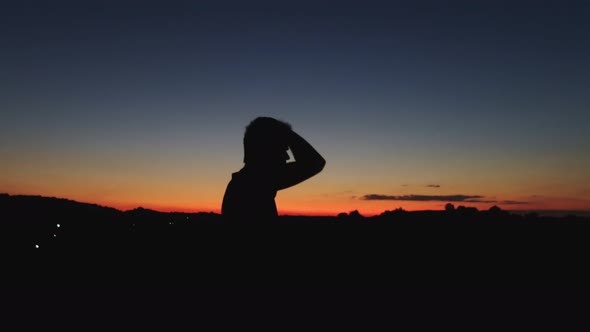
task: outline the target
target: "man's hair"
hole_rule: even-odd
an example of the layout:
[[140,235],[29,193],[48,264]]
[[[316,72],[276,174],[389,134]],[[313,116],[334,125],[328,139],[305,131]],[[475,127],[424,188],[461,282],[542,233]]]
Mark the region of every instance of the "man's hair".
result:
[[246,129],[243,141],[244,149],[244,162],[247,163],[263,158],[265,154],[267,154],[271,148],[279,146],[283,144],[286,131],[291,129],[290,124],[270,117],[258,117],[249,123]]

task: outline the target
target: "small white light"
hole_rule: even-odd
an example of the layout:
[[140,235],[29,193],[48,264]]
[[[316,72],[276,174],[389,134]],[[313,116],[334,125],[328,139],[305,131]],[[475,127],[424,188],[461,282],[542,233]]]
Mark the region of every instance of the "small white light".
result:
[[35,249],[36,247],[38,250],[39,246],[40,245],[35,245]]
[[56,237],[58,235],[54,234],[53,233],[53,237]]
[[62,226],[59,224],[57,224],[57,228],[60,228]]

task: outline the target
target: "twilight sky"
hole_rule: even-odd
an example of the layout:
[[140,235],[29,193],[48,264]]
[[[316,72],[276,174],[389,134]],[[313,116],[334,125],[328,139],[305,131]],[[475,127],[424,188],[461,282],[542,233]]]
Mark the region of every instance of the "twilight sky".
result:
[[220,211],[222,196],[232,173],[242,168],[242,138],[246,124],[258,115],[270,116],[287,121],[324,156],[328,164],[322,173],[298,186],[277,193],[279,213],[335,214],[356,209],[366,216],[401,207],[408,210],[442,209],[447,202],[486,209],[495,204],[505,209],[590,210],[590,1],[273,1],[168,1],[4,1],[0,6],[0,192],[62,197],[125,209],[141,206],[166,211]]

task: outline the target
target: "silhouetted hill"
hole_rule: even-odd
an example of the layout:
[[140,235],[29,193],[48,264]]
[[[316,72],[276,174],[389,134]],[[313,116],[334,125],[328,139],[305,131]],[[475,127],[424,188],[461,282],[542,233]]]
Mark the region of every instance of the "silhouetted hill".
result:
[[87,236],[87,230],[93,229],[98,233],[102,231],[106,233],[109,228],[117,225],[122,219],[122,212],[118,210],[93,204],[81,203],[71,200],[51,197],[31,196],[19,196],[1,195],[0,200],[0,212],[4,233],[8,238],[4,238],[18,248],[23,249],[28,247],[38,246],[57,243],[64,236],[80,237]]
[[72,200],[61,198],[37,196],[14,195],[0,194],[0,208],[4,211],[19,212],[14,217],[20,217],[27,218],[32,215],[39,214],[39,215],[48,213],[65,215],[84,214],[103,217],[111,217],[121,212],[119,210],[94,204],[82,203]]
[[19,284],[55,282],[60,285],[76,284],[89,285],[181,285],[185,286],[230,285],[287,286],[307,285],[364,287],[451,286],[548,286],[552,287],[585,286],[589,277],[584,264],[590,245],[587,240],[590,229],[590,219],[581,217],[550,218],[534,214],[518,215],[496,208],[484,211],[461,207],[444,211],[405,211],[400,209],[384,212],[379,216],[365,217],[355,211],[332,217],[281,216],[277,223],[265,226],[253,224],[246,220],[237,225],[225,225],[217,213],[166,213],[141,208],[125,211],[58,198],[0,195],[0,209],[2,246],[19,266],[4,265],[9,277]]

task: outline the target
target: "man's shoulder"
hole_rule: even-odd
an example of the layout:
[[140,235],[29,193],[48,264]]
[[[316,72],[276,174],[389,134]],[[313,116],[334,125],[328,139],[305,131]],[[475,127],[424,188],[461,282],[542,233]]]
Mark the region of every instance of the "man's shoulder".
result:
[[241,181],[248,177],[247,176],[243,170],[241,170],[233,173],[232,172],[231,180],[232,182]]

